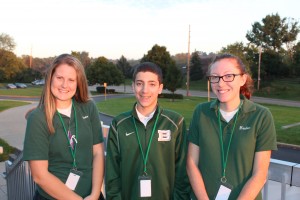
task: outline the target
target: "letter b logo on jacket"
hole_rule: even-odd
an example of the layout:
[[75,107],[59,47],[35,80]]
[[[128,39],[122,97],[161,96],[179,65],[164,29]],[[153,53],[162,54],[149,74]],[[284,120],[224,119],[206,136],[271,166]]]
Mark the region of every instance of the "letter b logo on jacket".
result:
[[158,136],[158,141],[170,141],[171,139],[171,131],[169,130],[158,130],[159,138]]

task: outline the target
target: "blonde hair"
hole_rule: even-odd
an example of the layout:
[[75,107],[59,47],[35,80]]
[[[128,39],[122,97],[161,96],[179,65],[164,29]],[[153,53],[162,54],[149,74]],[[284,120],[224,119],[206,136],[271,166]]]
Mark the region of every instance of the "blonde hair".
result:
[[66,64],[74,68],[76,72],[77,76],[77,86],[74,98],[77,102],[85,103],[89,100],[89,96],[88,87],[87,81],[83,65],[81,63],[78,59],[71,55],[67,54],[63,54],[54,59],[54,60],[48,70],[45,77],[45,83],[39,103],[38,107],[39,107],[44,110],[47,124],[47,125],[51,135],[52,134],[56,131],[53,125],[53,117],[56,111],[55,97],[54,96],[51,91],[51,83],[53,75],[57,67],[63,64]]

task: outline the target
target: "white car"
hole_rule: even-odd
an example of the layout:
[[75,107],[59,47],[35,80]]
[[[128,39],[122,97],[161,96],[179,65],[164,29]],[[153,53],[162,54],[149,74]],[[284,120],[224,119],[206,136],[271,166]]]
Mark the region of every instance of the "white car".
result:
[[7,84],[6,88],[9,89],[16,89],[18,87],[16,85],[12,84]]
[[18,88],[27,88],[27,85],[23,83],[15,83],[15,86]]
[[40,79],[42,80],[36,80],[31,83],[34,85],[44,85],[45,83],[45,79]]

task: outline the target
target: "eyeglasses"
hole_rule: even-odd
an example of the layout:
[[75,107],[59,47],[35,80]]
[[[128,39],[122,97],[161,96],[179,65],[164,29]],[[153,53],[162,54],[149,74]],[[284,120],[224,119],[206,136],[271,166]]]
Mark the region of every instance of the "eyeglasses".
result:
[[222,77],[222,79],[225,83],[226,82],[232,82],[235,78],[237,76],[242,75],[244,74],[226,74],[222,76],[209,76],[207,77],[211,84],[212,83],[218,83]]

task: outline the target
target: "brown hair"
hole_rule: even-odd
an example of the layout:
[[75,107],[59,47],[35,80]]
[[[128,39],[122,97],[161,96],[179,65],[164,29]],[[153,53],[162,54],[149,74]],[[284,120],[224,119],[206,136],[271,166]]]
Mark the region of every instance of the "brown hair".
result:
[[234,55],[226,53],[222,54],[220,54],[215,57],[209,67],[208,72],[208,76],[210,73],[210,71],[213,64],[223,59],[230,59],[235,60],[237,64],[237,68],[241,71],[242,74],[246,74],[247,75],[247,79],[244,85],[240,87],[240,94],[244,95],[247,99],[250,99],[252,95],[253,91],[254,84],[253,80],[250,75],[247,71],[245,66],[240,58]]
[[86,103],[89,99],[88,86],[86,77],[83,65],[81,63],[78,59],[71,55],[67,54],[63,54],[55,58],[48,70],[45,77],[45,83],[40,100],[38,106],[44,110],[47,123],[50,133],[54,133],[55,131],[53,124],[53,117],[56,111],[55,97],[54,96],[51,91],[51,83],[53,75],[57,67],[63,64],[66,64],[74,68],[76,72],[77,76],[77,87],[76,92],[74,96],[74,99],[78,102]]

